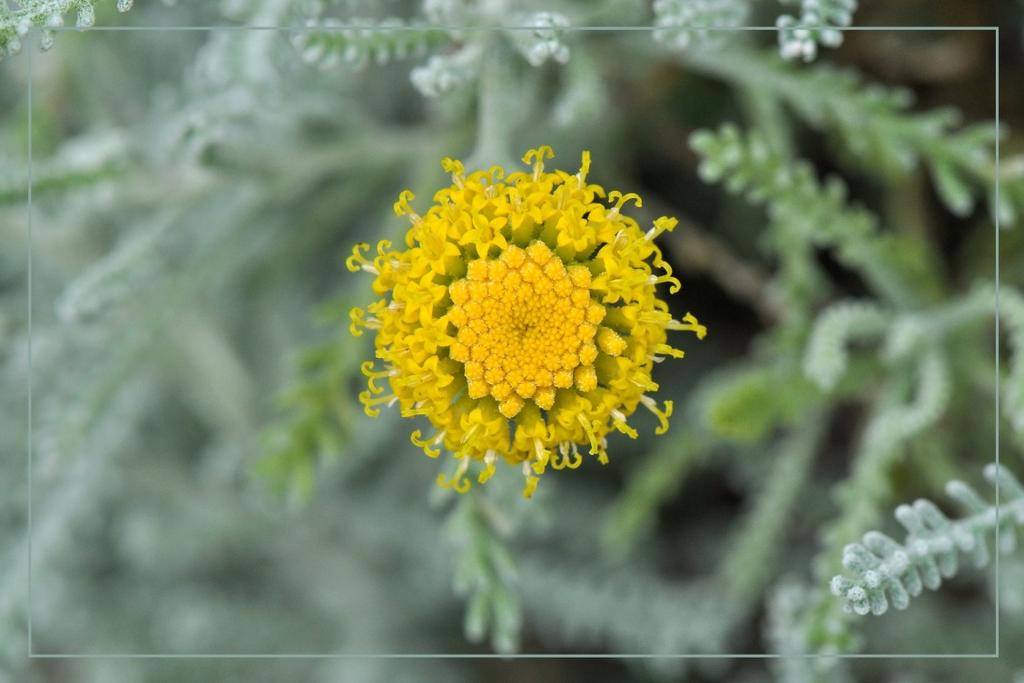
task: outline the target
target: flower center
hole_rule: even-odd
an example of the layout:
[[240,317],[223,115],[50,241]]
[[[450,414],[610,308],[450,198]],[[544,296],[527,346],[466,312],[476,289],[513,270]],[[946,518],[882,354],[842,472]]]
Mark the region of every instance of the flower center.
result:
[[580,392],[596,389],[597,379],[593,364],[598,354],[594,339],[605,312],[604,307],[592,300],[590,294],[591,274],[587,267],[580,265],[567,266],[543,242],[537,241],[525,248],[510,245],[497,260],[478,259],[469,263],[466,278],[453,283],[449,289],[453,304],[448,317],[458,331],[450,350],[451,358],[463,364],[470,398],[482,398],[490,394],[499,404],[499,410],[507,419],[517,415],[527,400],[533,400],[540,409],[549,410],[554,403],[556,389],[575,386]]

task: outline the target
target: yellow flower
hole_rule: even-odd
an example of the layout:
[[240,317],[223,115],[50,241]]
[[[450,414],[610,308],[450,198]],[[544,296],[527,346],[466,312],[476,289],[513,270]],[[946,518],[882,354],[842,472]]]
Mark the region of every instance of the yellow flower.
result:
[[651,411],[659,420],[658,435],[667,431],[673,403],[665,401],[662,407],[649,395],[659,389],[651,376],[653,365],[667,357],[682,358],[683,352],[667,344],[667,331],[689,330],[702,339],[707,331],[690,313],[675,321],[655,290],[666,283],[673,294],[681,288],[653,239],[676,226],[677,220],[661,216],[647,232],[622,211],[630,200],[640,207],[641,198],[587,183],[590,155],[584,151],[579,173],[545,172],[544,159],[554,156],[550,147],[541,146],[522,157],[533,170],[506,175],[501,166],[466,174],[461,162],[446,158],[441,162],[454,184],[439,191],[424,216],[413,212],[411,191],[401,192],[394,211],[412,221],[401,250],[379,241],[374,259],[368,259],[369,244],[356,245],[346,267],[374,274],[373,291],[382,298],[365,309],[351,310],[352,334],[374,330],[377,361],[362,364],[369,384],[359,397],[368,416],[378,416],[380,407],[397,405],[403,417],[424,416],[434,428],[431,435],[414,430],[410,439],[433,458],[448,450],[458,462],[453,475],[437,477],[440,486],[469,490],[469,464],[476,462],[481,484],[493,475],[499,460],[521,467],[526,480],[524,495],[531,496],[542,473],[549,467],[574,469],[582,463],[581,446],[602,463],[607,462],[607,435],[615,429],[634,439],[638,433],[627,421],[639,405]]

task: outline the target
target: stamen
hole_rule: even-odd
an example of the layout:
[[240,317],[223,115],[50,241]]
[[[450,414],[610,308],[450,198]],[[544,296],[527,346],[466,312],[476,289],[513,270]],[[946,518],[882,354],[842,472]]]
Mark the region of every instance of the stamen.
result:
[[665,272],[664,275],[658,276],[653,274],[648,277],[648,283],[654,285],[668,283],[670,284],[670,293],[674,294],[681,290],[681,282],[673,276],[671,267],[668,263],[663,261],[660,265]]
[[610,416],[612,417],[614,426],[621,432],[634,439],[638,438],[638,432],[627,423],[625,415],[617,409],[610,410]]
[[526,152],[522,159],[523,163],[528,164],[533,163],[533,181],[535,182],[539,180],[544,170],[543,158],[554,158],[554,153],[551,146],[543,145],[535,149],[532,149]]
[[[576,444],[572,442],[561,442],[559,445],[560,458],[552,461],[551,465],[554,469],[561,470],[566,468],[571,469],[576,469],[582,464],[582,457],[579,453]],[[572,453],[572,458],[569,457],[570,448]]]
[[469,457],[465,454],[455,456],[461,460],[450,480],[442,473],[439,473],[436,480],[439,487],[446,489],[453,489],[459,493],[464,493],[468,491],[472,485],[469,479],[464,476],[469,466]]
[[666,344],[656,344],[653,351],[658,354],[662,354],[666,356],[670,356],[674,358],[680,359],[685,357],[685,352]]
[[645,234],[644,238],[648,241],[652,241],[665,232],[671,232],[678,225],[678,220],[670,217],[662,216],[654,220],[654,227],[648,230]]
[[480,427],[481,426],[479,422],[472,424],[466,431],[461,440],[462,445],[465,446],[473,437],[473,436]]
[[391,408],[398,399],[397,395],[391,394],[380,397],[373,397],[368,390],[359,393],[358,397],[364,408],[364,412],[370,417],[378,417],[381,411],[375,406],[384,405]]
[[417,224],[423,219],[412,208],[409,202],[415,198],[415,194],[408,190],[403,190],[400,194],[398,199],[393,206],[394,213],[399,216],[408,216],[413,225]]
[[707,330],[705,326],[700,324],[692,314],[687,313],[684,318],[682,323],[671,318],[665,329],[676,331],[693,331],[697,335],[698,339],[702,339],[706,336]]
[[371,393],[376,394],[381,394],[384,390],[376,385],[376,380],[391,376],[397,372],[392,367],[381,371],[374,370],[374,361],[366,361],[360,365],[361,373],[368,378],[367,384]]
[[664,326],[668,329],[672,329],[670,326],[674,321],[669,314],[662,311],[643,311],[638,317],[639,322],[657,325]]
[[411,442],[415,445],[421,448],[428,457],[435,458],[440,455],[441,449],[436,447],[443,441],[446,432],[443,430],[439,432],[433,440],[423,440],[421,431],[418,429],[411,434]]
[[497,460],[497,454],[493,449],[488,449],[485,454],[484,458],[485,468],[478,476],[478,483],[483,484],[487,482],[493,475],[496,469],[495,464]]
[[608,198],[609,202],[615,202],[613,209],[617,213],[621,210],[625,203],[632,200],[637,208],[642,208],[642,198],[635,193],[623,193],[615,189],[608,194]]
[[451,174],[452,180],[456,187],[461,190],[465,187],[464,171],[464,167],[461,161],[453,159],[449,157],[445,157],[441,162],[441,166],[444,171]]
[[542,474],[544,472],[550,458],[550,451],[544,449],[540,439],[534,438],[534,456],[535,460],[532,465],[532,470],[538,474]]
[[573,458],[572,461],[566,463],[567,467],[571,469],[575,469],[579,467],[582,463],[582,457],[579,451],[576,443],[571,443],[570,445]]
[[657,391],[660,386],[656,383],[648,376],[638,372],[633,374],[629,380],[636,386],[649,391]]
[[379,270],[360,252],[369,251],[370,245],[366,243],[357,243],[353,248],[353,252],[345,261],[346,268],[351,272],[357,272],[361,270],[375,275],[379,275]]
[[591,165],[591,159],[590,152],[585,149],[582,153],[581,164],[580,169],[576,176],[578,187],[581,189],[585,187],[585,181]]
[[673,402],[669,400],[664,401],[664,411],[658,409],[657,404],[654,399],[646,395],[641,395],[640,400],[641,404],[656,416],[659,422],[659,426],[655,432],[658,435],[664,434],[669,429],[669,423],[668,418],[673,414]]
[[595,455],[598,451],[598,442],[593,427],[589,421],[585,418],[583,414],[579,413],[575,416],[583,429],[590,444],[590,453]]
[[539,482],[539,478],[531,474],[531,472],[528,461],[524,461],[522,467],[522,471],[525,478],[525,484],[523,492],[523,497],[529,499],[533,496]]
[[371,329],[380,329],[381,325],[380,320],[374,317],[365,318],[365,310],[358,308],[352,308],[349,313],[351,322],[349,328],[351,334],[357,337],[362,336],[362,328]]

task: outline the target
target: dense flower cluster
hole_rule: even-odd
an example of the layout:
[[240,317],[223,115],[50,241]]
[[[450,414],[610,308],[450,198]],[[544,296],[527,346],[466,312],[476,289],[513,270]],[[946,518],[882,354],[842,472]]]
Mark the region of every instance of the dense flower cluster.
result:
[[544,159],[554,155],[546,145],[523,156],[532,171],[506,174],[500,166],[467,174],[460,162],[445,158],[442,165],[454,184],[439,191],[423,216],[411,209],[412,192],[402,192],[394,210],[411,221],[403,251],[382,240],[372,261],[365,255],[370,245],[357,244],[346,266],[374,274],[373,291],[382,298],[365,309],[351,310],[352,334],[374,330],[377,361],[362,364],[369,386],[359,397],[368,415],[377,416],[380,406],[398,405],[404,417],[424,416],[436,431],[427,437],[416,429],[411,440],[433,458],[446,449],[459,461],[452,477],[438,476],[439,484],[464,492],[471,486],[467,474],[471,461],[483,463],[477,478],[482,483],[492,476],[499,460],[521,466],[526,479],[524,494],[530,497],[545,469],[577,468],[583,460],[579,447],[607,463],[607,435],[614,430],[637,437],[628,419],[641,404],[659,419],[658,434],[667,431],[672,401],[660,405],[649,395],[659,388],[650,375],[654,364],[668,357],[682,358],[683,352],[667,344],[667,331],[689,330],[702,339],[706,331],[690,313],[676,321],[655,289],[666,283],[674,294],[680,286],[653,239],[676,226],[677,220],[661,216],[647,232],[622,211],[628,201],[641,205],[641,198],[587,183],[590,155],[585,151],[579,173],[545,172]]

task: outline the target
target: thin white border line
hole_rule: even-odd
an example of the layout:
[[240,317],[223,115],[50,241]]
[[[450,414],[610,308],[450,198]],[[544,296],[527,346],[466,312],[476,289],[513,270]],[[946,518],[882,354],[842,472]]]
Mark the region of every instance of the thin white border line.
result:
[[27,151],[28,155],[27,174],[27,214],[26,218],[27,234],[27,275],[28,281],[27,304],[27,326],[28,332],[27,355],[28,377],[27,391],[28,399],[27,422],[27,516],[28,546],[27,561],[28,579],[27,595],[28,605],[26,610],[27,626],[27,653],[32,658],[33,633],[32,620],[33,588],[33,557],[32,550],[33,528],[33,411],[33,355],[32,350],[33,328],[33,238],[32,211],[34,177],[33,172],[33,49],[32,41],[27,41],[29,45],[27,59]]
[[[242,31],[246,30],[292,32],[379,31],[413,32],[436,31],[528,31],[537,30],[563,32],[583,31],[588,32],[640,32],[655,31],[661,28],[653,26],[610,26],[588,25],[557,27],[534,25],[450,25],[416,24],[394,25],[354,24],[342,24],[302,26],[244,25],[222,24],[218,25],[120,26],[112,25],[84,27],[66,26],[43,29],[55,32],[120,32],[143,31],[202,31],[219,30]],[[901,31],[914,32],[930,32],[951,31],[958,32],[981,31],[998,31],[998,26],[985,25],[973,26],[846,26],[806,25],[794,24],[786,29],[826,29],[845,32]],[[778,32],[780,27],[759,25],[743,26],[686,26],[686,31],[752,32]]]
[[[32,295],[33,287],[32,264],[33,247],[32,210],[33,167],[32,160],[32,120],[33,42],[30,37],[28,44],[28,204],[28,361],[29,366],[28,455],[28,576],[29,603],[27,611],[29,659],[414,659],[784,659],[990,659],[999,657],[999,551],[995,547],[995,651],[991,653],[860,653],[856,654],[702,653],[672,654],[637,653],[522,653],[512,654],[488,653],[275,653],[46,653],[33,651],[32,605],[33,587],[32,556],[33,432],[32,405]],[[848,27],[836,30],[855,32],[888,31],[990,31],[995,33],[995,188],[994,192],[995,250],[995,467],[999,468],[999,185],[999,26],[959,27],[932,27]],[[350,25],[319,28],[252,26],[91,27],[87,29],[64,27],[49,30],[57,32],[238,31],[277,31],[281,32],[338,31],[365,29],[369,27]],[[375,30],[406,31],[453,30],[464,31],[506,31],[547,29],[551,27],[465,27],[406,26],[402,27],[376,27]],[[589,31],[596,32],[653,31],[656,27],[568,27],[560,31]],[[702,30],[731,32],[748,31],[777,31],[778,27],[703,27]],[[998,545],[999,521],[999,482],[995,480],[995,538]]]
[[995,35],[995,124],[996,140],[994,158],[995,164],[994,205],[995,239],[995,332],[994,336],[995,368],[995,455],[997,474],[995,481],[995,539],[994,544],[995,566],[995,588],[994,592],[995,614],[995,653],[998,658],[1000,650],[1000,527],[1000,476],[1001,471],[1000,456],[1000,345],[999,341],[1000,331],[1000,209],[1000,119],[1000,31],[996,26]]
[[273,654],[257,653],[211,654],[207,653],[189,654],[65,654],[61,653],[45,654],[32,654],[32,659],[468,659],[588,659],[609,660],[632,659],[855,659],[995,659],[999,656],[992,653],[970,654],[965,653],[911,654],[843,654],[827,655],[807,653],[790,655],[770,654],[664,654],[542,653],[507,654],[489,653],[349,653]]

